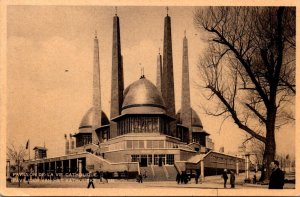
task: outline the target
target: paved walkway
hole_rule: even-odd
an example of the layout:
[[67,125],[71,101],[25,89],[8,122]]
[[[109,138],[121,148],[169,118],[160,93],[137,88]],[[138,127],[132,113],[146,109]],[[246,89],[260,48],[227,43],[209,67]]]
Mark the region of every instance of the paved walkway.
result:
[[[223,181],[220,175],[216,175],[218,176],[213,176],[205,177],[205,181],[200,184],[196,184],[193,178],[189,183],[185,184],[178,184],[174,181],[167,181],[155,182],[151,181],[142,183],[142,184],[138,183],[133,180],[109,180],[108,183],[104,182],[100,182],[98,179],[94,180],[94,184],[96,188],[192,188],[197,189],[195,188],[204,189],[223,189]],[[41,180],[31,181],[29,185],[25,181],[21,183],[21,188],[86,188],[88,183],[87,180],[80,180],[69,180],[39,181]],[[251,189],[255,188],[260,189],[267,189],[268,187],[267,185],[249,184],[244,184],[245,174],[241,174],[238,176],[236,176],[236,189]],[[7,183],[7,187],[12,188],[12,187],[17,189],[18,185],[17,181],[12,183]],[[284,189],[291,189],[295,188],[295,184],[285,184]],[[230,189],[230,184],[228,179],[227,188]],[[249,177],[253,177],[252,173],[251,176]]]

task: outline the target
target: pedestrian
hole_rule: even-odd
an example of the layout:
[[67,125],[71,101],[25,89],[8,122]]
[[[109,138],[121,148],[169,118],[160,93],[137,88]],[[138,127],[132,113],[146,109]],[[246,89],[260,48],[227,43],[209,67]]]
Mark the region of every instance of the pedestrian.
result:
[[139,175],[139,183],[143,183],[143,177],[141,173]]
[[90,173],[88,180],[88,184],[87,188],[90,188],[91,184],[94,189],[95,187],[94,188],[93,177],[93,173]]
[[199,176],[199,174],[197,172],[195,175],[195,183],[198,184]]
[[269,189],[283,189],[284,183],[284,173],[279,167],[279,161],[275,160],[272,162],[271,162],[270,166],[272,170],[272,172],[270,178],[269,185]]
[[181,177],[181,176],[179,172],[178,172],[176,176],[176,180],[179,185]]
[[224,188],[226,188],[226,183],[228,178],[227,173],[227,169],[224,169],[223,174],[222,172],[222,177],[224,181]]
[[230,182],[231,188],[235,188],[235,174],[231,169],[230,171]]

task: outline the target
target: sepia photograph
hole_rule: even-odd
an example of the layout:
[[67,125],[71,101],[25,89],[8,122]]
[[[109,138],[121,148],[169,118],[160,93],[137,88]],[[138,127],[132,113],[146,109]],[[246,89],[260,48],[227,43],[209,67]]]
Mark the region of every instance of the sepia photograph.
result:
[[1,56],[1,124],[2,162],[0,195],[6,196],[15,195],[152,195],[184,196],[219,195],[300,195],[296,184],[297,146],[299,140],[296,131],[296,3],[269,5],[201,5],[200,1],[194,4],[176,3],[152,3],[148,0],[141,3],[123,3],[48,4],[37,1],[37,4],[7,3],[2,5]]

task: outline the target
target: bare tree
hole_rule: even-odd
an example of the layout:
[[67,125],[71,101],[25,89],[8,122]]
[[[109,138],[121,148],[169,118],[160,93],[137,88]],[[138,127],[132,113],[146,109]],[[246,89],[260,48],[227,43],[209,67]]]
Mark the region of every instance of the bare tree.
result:
[[290,122],[294,122],[294,97],[296,93],[295,84],[295,8],[289,7],[211,7],[203,9],[196,9],[194,20],[197,27],[207,33],[208,41],[208,47],[207,52],[200,60],[199,66],[200,76],[203,81],[202,87],[208,90],[209,94],[206,99],[216,101],[216,109],[210,109],[209,115],[230,117],[238,127],[254,138],[260,141],[264,144],[263,164],[266,168],[266,174],[262,172],[262,180],[270,175],[269,165],[274,158],[276,153],[275,130]]
[[[14,165],[17,170],[18,177],[19,175],[20,177],[20,172],[23,170],[24,166],[24,162],[26,155],[27,157],[27,152],[25,148],[22,146],[21,146],[18,148],[17,148],[12,144],[10,144],[7,148],[7,157],[10,161],[12,165]],[[19,188],[20,186],[20,178],[19,181]]]

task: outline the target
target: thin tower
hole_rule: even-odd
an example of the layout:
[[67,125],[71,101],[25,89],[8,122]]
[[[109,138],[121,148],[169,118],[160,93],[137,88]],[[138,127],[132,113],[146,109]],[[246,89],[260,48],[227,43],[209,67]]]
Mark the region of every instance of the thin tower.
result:
[[162,80],[162,57],[160,53],[160,49],[157,57],[157,74],[156,85],[159,91],[162,92],[161,86]]
[[[168,14],[168,6],[167,9],[167,15],[164,20],[164,38],[163,59],[163,70],[162,77],[163,75],[162,82],[162,95],[166,106],[166,110],[167,114],[168,115],[174,118],[175,116],[175,106],[174,85],[173,68],[172,47],[171,26],[171,19],[169,15]],[[170,127],[170,135],[175,136],[176,134],[176,127],[175,122],[171,122]]]
[[[119,17],[117,16],[117,12],[116,12],[114,17],[113,18],[113,37],[112,58],[112,62],[111,95],[111,113],[110,117],[111,119],[121,114],[121,110],[123,99],[124,82],[123,79],[123,62],[121,52],[120,34],[120,30]],[[112,121],[111,120],[110,127],[110,138],[116,137],[117,135],[117,126],[116,122]]]
[[101,114],[102,110],[101,107],[101,94],[100,75],[100,71],[99,52],[99,44],[97,36],[97,32],[95,32],[94,45],[94,53],[93,72],[93,106],[94,114],[93,119],[92,138],[92,142],[96,144],[99,142],[96,132],[96,128],[97,130],[100,126],[101,128]]
[[188,140],[188,142],[192,142],[192,113],[191,109],[190,92],[189,75],[189,71],[188,52],[188,41],[186,37],[186,30],[184,33],[183,44],[183,48],[182,67],[182,86],[181,105],[181,114],[180,114],[182,122],[182,125],[188,128],[189,129],[188,136],[184,136]]

